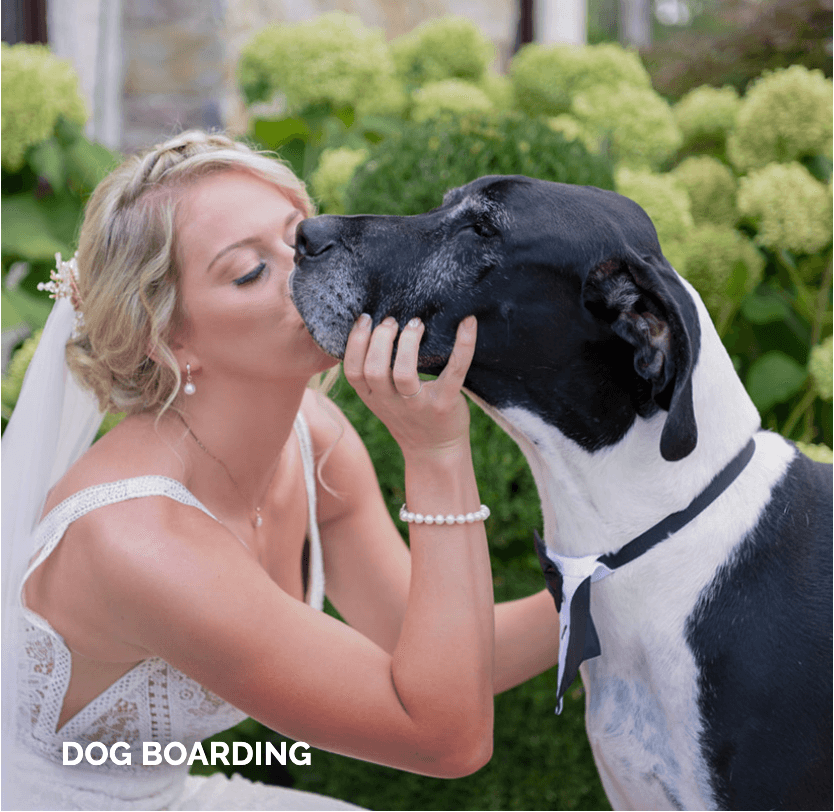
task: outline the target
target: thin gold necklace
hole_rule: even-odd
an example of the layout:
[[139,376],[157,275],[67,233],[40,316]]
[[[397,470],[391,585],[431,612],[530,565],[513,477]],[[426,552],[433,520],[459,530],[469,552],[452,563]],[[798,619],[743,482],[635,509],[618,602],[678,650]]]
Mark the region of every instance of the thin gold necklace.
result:
[[[222,467],[243,501],[246,502],[247,500],[225,463],[211,452],[200,440],[194,432],[181,413],[177,412],[178,415],[189,433],[201,450]],[[254,514],[250,519],[252,526],[256,529],[261,527],[263,523],[263,518],[261,514],[261,506],[256,506],[254,510]],[[281,455],[276,462],[276,468]]]

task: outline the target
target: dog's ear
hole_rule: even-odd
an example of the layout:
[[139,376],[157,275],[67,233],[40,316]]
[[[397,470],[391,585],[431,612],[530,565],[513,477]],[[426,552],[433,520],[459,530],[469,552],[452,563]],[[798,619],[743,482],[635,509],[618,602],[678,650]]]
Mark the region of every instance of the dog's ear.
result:
[[691,453],[697,443],[697,428],[694,415],[691,378],[699,346],[700,332],[694,304],[672,269],[662,258],[633,256],[626,259],[609,260],[599,264],[590,271],[583,284],[583,302],[591,313],[609,324],[613,332],[634,348],[634,369],[640,377],[651,383],[651,394],[656,404],[668,412],[660,440],[660,450],[664,459],[671,461],[679,460]]

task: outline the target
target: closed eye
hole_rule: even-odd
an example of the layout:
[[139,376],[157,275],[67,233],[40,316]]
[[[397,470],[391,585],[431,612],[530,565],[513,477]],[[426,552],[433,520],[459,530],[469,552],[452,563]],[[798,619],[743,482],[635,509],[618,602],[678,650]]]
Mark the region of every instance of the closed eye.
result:
[[266,263],[262,261],[258,265],[258,266],[248,273],[234,280],[234,285],[241,286],[256,281],[262,274],[266,267]]
[[489,224],[482,221],[475,221],[475,222],[468,224],[464,227],[464,230],[473,230],[479,237],[488,238],[494,236],[498,232]]

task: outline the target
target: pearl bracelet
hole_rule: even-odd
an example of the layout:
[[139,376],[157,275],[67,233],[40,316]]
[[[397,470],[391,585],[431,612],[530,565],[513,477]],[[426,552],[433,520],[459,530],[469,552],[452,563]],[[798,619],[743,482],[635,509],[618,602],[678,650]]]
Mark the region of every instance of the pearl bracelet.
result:
[[433,525],[475,523],[473,522],[484,521],[490,516],[490,511],[488,507],[482,504],[478,511],[465,514],[449,515],[436,515],[416,513],[407,510],[406,506],[404,503],[400,510],[399,515],[400,520],[409,523]]

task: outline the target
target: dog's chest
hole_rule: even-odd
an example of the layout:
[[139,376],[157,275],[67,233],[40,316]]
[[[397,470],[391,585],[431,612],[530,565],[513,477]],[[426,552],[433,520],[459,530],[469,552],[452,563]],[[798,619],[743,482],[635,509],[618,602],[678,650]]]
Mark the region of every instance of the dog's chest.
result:
[[712,802],[708,773],[699,745],[698,670],[684,637],[685,624],[694,603],[688,588],[659,585],[657,597],[643,595],[636,603],[637,572],[617,581],[612,577],[595,585],[591,610],[598,628],[603,655],[583,664],[581,671],[586,690],[586,726],[601,778],[613,807],[646,809],[711,808]]

